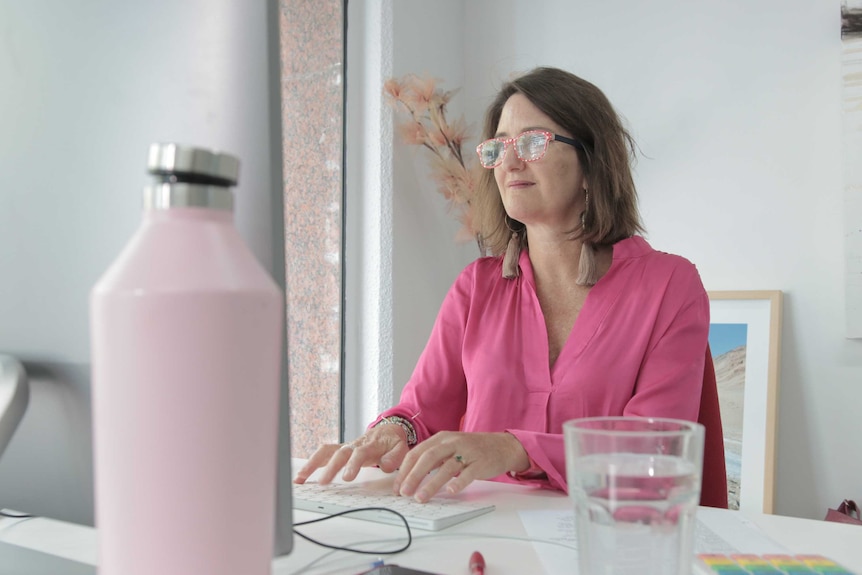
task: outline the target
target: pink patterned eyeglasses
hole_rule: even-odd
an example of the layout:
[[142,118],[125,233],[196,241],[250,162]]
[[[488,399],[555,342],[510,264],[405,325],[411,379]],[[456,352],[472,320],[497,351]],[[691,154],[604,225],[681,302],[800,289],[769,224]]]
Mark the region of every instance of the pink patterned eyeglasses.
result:
[[495,138],[487,140],[478,145],[476,149],[481,164],[484,168],[491,169],[497,167],[502,163],[509,144],[514,144],[514,149],[518,158],[525,162],[531,162],[539,160],[544,157],[550,141],[559,141],[583,150],[584,146],[580,141],[543,130],[530,130],[511,138]]

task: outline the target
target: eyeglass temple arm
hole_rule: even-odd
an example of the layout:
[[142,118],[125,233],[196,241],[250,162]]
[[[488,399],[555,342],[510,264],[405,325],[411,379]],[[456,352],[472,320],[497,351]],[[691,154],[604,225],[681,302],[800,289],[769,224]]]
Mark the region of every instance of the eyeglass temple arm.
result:
[[585,146],[578,140],[577,140],[556,134],[553,135],[554,140],[566,143],[582,150],[586,151]]

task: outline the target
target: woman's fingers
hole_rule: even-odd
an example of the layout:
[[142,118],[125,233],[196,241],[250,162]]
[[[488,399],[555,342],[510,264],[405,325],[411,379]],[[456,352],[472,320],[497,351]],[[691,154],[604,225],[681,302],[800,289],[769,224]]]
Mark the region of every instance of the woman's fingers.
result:
[[[355,454],[354,444],[346,443],[344,444],[328,444],[321,447],[311,456],[306,464],[296,475],[294,482],[303,484],[316,470],[321,470],[317,480],[321,485],[330,483],[341,469],[349,465]],[[351,477],[342,476],[346,480],[352,480],[356,475],[362,462],[355,464],[356,468]]]
[[471,471],[468,464],[454,456],[441,463],[436,472],[429,475],[425,481],[420,484],[414,495],[415,499],[420,502],[426,502],[445,487],[446,491],[452,493],[457,492],[450,489],[453,482],[460,481],[466,485],[472,482]]
[[406,433],[398,426],[382,425],[371,429],[352,443],[324,445],[316,451],[295,477],[295,483],[303,483],[314,473],[319,471],[318,482],[322,484],[330,483],[340,471],[343,481],[353,481],[363,467],[377,465],[385,472],[398,471],[392,488],[396,494],[413,497],[421,502],[426,502],[443,489],[452,494],[460,492],[475,479],[490,479],[510,470],[520,470],[529,466],[529,459],[523,447],[514,436],[508,433],[483,433],[441,432],[415,446],[412,450],[407,447]]
[[298,471],[294,479],[294,483],[303,483],[318,469],[328,464],[333,455],[341,446],[337,444],[328,444],[320,447],[315,452],[307,461],[305,465]]
[[[405,496],[413,496],[420,501],[427,501],[450,479],[463,471],[463,455],[460,462],[454,459],[460,446],[466,449],[470,439],[467,434],[454,432],[441,432],[416,446],[405,456],[398,475],[395,480],[393,487],[396,493]],[[433,470],[437,470],[432,477],[427,477]],[[419,491],[423,481],[427,482],[422,487],[420,495]]]
[[453,495],[461,492],[473,481],[479,477],[473,477],[473,470],[465,463],[464,470],[448,481],[445,486],[446,492]]
[[381,470],[387,473],[391,473],[398,470],[404,459],[410,449],[405,441],[396,441],[393,446],[384,453],[380,459],[378,464]]
[[351,481],[355,479],[362,467],[377,465],[387,473],[397,469],[408,450],[405,433],[399,427],[387,425],[371,429],[353,442],[342,444],[329,444],[319,447],[293,479],[297,483],[303,483],[314,473],[320,469],[317,481],[322,484],[331,483],[340,470],[342,480]]
[[331,482],[339,471],[343,469],[353,457],[355,453],[355,449],[352,444],[349,443],[340,445],[332,455],[327,464],[323,469],[318,479],[318,483],[323,484],[327,484]]
[[522,446],[514,436],[508,433],[484,433],[440,432],[412,449],[405,457],[393,487],[396,493],[406,496],[412,496],[423,503],[445,488],[450,493],[458,493],[476,479],[491,479],[511,469],[520,469],[528,459]]

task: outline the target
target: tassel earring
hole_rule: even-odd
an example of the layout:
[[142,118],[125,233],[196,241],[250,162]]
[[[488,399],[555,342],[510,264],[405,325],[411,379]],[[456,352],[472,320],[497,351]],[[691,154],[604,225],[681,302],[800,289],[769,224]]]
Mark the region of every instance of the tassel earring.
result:
[[[596,259],[596,249],[591,242],[583,241],[579,259],[578,277],[576,281],[576,285],[591,286],[596,284],[598,280],[598,267]],[[581,236],[585,238],[586,232],[586,214],[589,207],[589,192],[585,188],[585,208],[581,215]]]
[[579,261],[578,277],[576,281],[576,285],[588,286],[592,286],[596,284],[598,280],[598,268],[595,254],[596,250],[591,243],[584,242],[582,245]]
[[503,262],[502,276],[506,279],[513,279],[520,276],[519,260],[520,252],[520,238],[518,233],[513,231],[508,243]]
[[581,215],[581,236],[585,235],[586,231],[586,215],[589,208],[589,193],[588,189],[584,189],[585,200],[584,201],[584,209]]

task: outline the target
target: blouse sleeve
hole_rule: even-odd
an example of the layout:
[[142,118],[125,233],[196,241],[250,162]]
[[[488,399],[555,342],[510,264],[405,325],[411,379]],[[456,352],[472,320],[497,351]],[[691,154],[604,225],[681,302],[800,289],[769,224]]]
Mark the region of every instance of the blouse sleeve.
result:
[[[692,265],[692,273],[681,286],[670,286],[660,309],[636,382],[634,394],[624,409],[624,416],[665,417],[694,421],[698,420],[709,326],[709,299]],[[683,303],[674,306],[674,301]]]
[[467,267],[457,278],[444,299],[427,343],[408,382],[402,391],[399,403],[394,407],[383,412],[372,425],[376,424],[382,417],[395,415],[411,420],[419,443],[441,430],[458,430],[466,407],[467,394],[466,379],[462,362],[462,349],[475,267],[475,263]]
[[512,478],[524,483],[561,490],[567,493],[566,467],[564,441],[563,434],[544,433],[522,430],[506,430],[517,438],[527,452],[530,462],[530,467],[527,471],[516,474],[509,474]]

